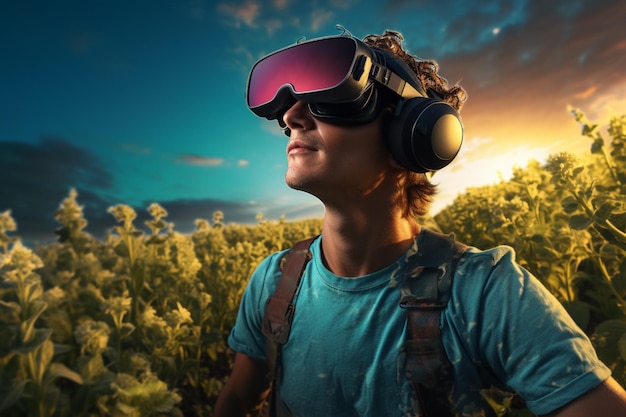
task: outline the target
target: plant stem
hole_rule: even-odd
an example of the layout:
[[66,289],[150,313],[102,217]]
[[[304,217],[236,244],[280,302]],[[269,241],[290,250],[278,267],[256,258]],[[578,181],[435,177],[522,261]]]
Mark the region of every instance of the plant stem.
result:
[[617,298],[620,309],[626,314],[626,301],[620,294],[613,285],[611,277],[603,261],[601,256],[597,255],[594,255],[593,258],[596,264],[599,268],[602,276],[606,281],[608,283],[609,287],[616,298]]
[[[601,146],[601,147],[604,158],[608,169],[613,179],[619,187],[622,185],[617,174],[615,164],[611,156],[607,151],[605,145]],[[601,140],[604,144],[604,140],[600,134],[598,133],[596,136],[598,140]]]
[[622,231],[614,225],[611,221],[607,219],[603,219],[602,224],[605,226],[615,235],[622,238],[625,242],[626,240],[626,233]]

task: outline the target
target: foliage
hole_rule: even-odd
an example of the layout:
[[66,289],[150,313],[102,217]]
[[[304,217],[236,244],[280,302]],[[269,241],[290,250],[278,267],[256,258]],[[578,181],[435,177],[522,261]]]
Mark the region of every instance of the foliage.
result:
[[234,354],[227,348],[226,339],[236,317],[241,296],[252,271],[269,252],[288,248],[296,241],[321,232],[321,221],[279,222],[262,221],[255,226],[224,225],[222,212],[215,212],[213,224],[201,219],[196,221],[196,231],[189,235],[178,234],[166,220],[168,212],[156,203],[147,208],[152,219],[146,222],[147,234],[135,227],[136,212],[127,205],[112,206],[109,211],[118,223],[102,241],[85,233],[86,223],[74,189],[60,205],[55,217],[61,225],[57,231],[58,243],[37,248],[37,254],[22,245],[18,237],[8,236],[18,228],[8,212],[0,213],[0,334],[4,337],[0,343],[0,413],[4,416],[160,416],[209,415],[216,396],[230,372]]
[[580,327],[591,337],[599,356],[613,371],[613,375],[622,386],[626,385],[626,117],[612,118],[607,131],[610,136],[608,145],[600,133],[598,125],[590,123],[579,109],[569,109],[581,126],[583,135],[592,141],[590,156],[580,157],[565,152],[550,156],[545,166],[531,160],[526,168],[515,169],[511,180],[494,185],[470,189],[434,218],[441,230],[454,232],[457,238],[483,248],[505,243],[515,248],[519,263],[533,273],[561,302]]
[[[147,233],[137,227],[135,210],[123,204],[108,209],[117,223],[103,239],[96,239],[85,231],[88,225],[73,189],[56,212],[58,242],[31,250],[21,244],[10,210],[0,213],[0,398],[0,413],[4,416],[155,416],[210,415],[216,396],[229,375],[234,356],[225,343],[238,311],[239,301],[252,271],[268,253],[287,248],[297,241],[321,232],[321,221],[267,221],[259,214],[256,226],[225,224],[223,212],[215,212],[211,220],[197,219],[195,231],[187,236],[175,231],[164,208],[155,203],[148,207]],[[534,273],[559,300],[591,338],[599,354],[621,384],[626,385],[626,118],[612,118],[608,131],[611,140],[606,144],[597,125],[591,124],[579,110],[571,109],[585,136],[592,140],[591,155],[582,159],[566,153],[551,156],[545,166],[533,161],[524,168],[516,168],[511,180],[495,185],[470,189],[435,217],[422,220],[443,231],[453,231],[458,239],[483,248],[505,243],[515,248],[519,263]],[[528,410],[510,410],[511,398],[488,394],[499,415],[528,416]]]

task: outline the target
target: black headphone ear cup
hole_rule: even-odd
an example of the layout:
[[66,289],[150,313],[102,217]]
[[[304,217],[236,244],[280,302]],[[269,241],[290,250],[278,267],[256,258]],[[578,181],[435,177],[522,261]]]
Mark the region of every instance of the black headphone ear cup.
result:
[[463,129],[458,112],[450,105],[440,100],[419,97],[406,100],[399,105],[389,123],[387,133],[387,145],[397,163],[411,171],[424,173],[441,169],[450,163],[459,152],[463,138]]

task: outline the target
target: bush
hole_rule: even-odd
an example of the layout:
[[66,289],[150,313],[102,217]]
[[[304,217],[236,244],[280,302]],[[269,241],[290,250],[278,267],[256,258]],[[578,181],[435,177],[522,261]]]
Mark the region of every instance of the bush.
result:
[[119,225],[101,242],[83,231],[87,223],[76,200],[77,194],[73,189],[57,211],[59,241],[34,251],[22,246],[19,240],[8,235],[16,226],[8,211],[0,215],[0,253],[1,303],[0,378],[3,382],[0,397],[0,412],[5,416],[160,416],[209,415],[218,393],[229,374],[234,356],[225,343],[237,314],[239,302],[251,273],[261,260],[272,251],[289,248],[296,241],[321,232],[321,220],[295,222],[262,222],[255,226],[223,225],[221,212],[215,213],[213,224],[198,219],[196,232],[188,236],[178,233],[164,220],[168,215],[160,205],[154,203],[147,209],[153,219],[145,223],[151,232],[147,235],[134,226],[135,212],[130,206],[120,205],[108,209]]
[[[84,232],[87,222],[73,189],[56,212],[58,242],[29,250],[12,234],[18,229],[9,211],[0,214],[0,412],[4,416],[157,416],[210,415],[215,399],[229,374],[234,356],[225,343],[236,317],[241,297],[252,271],[269,253],[290,247],[297,241],[321,233],[321,220],[260,222],[254,226],[223,224],[223,213],[216,212],[211,222],[200,218],[192,235],[179,234],[166,220],[168,214],[158,203],[147,207],[152,219],[146,222],[148,235],[135,227],[136,211],[124,204],[109,208],[118,225],[101,241]],[[571,110],[592,142],[591,155],[581,160],[567,153],[553,155],[544,166],[532,161],[526,168],[517,168],[511,180],[495,185],[470,189],[428,223],[442,231],[454,232],[459,240],[484,248],[506,243],[516,249],[520,263],[535,274],[564,305],[576,321],[590,336],[602,360],[611,367],[618,382],[626,384],[626,118],[612,118],[608,132],[611,138],[608,148],[596,125],[591,124],[579,110]],[[509,415],[529,415],[512,411]]]

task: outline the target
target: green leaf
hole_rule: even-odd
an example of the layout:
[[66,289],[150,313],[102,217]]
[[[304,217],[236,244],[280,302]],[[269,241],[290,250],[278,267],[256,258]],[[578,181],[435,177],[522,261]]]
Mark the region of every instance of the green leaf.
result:
[[36,281],[28,284],[27,283],[26,292],[27,296],[26,297],[26,301],[30,303],[32,303],[42,298],[43,294],[43,289],[41,285],[40,281]]
[[79,370],[82,378],[88,382],[96,380],[105,370],[105,369],[101,354],[97,354],[81,365]]
[[575,215],[570,218],[569,225],[572,229],[577,230],[583,230],[589,227],[593,222],[593,220],[587,216],[586,215],[578,214],[579,215]]
[[123,322],[120,331],[120,337],[123,338],[127,337],[133,333],[135,329],[135,327],[132,323],[128,322]]
[[614,275],[612,279],[612,283],[617,290],[621,292],[626,292],[626,258],[624,258],[619,265],[617,274]]
[[127,258],[130,256],[130,252],[125,242],[121,242],[121,243],[116,246],[115,246],[114,250],[116,255],[122,258]]
[[127,404],[122,401],[123,400],[118,399],[116,403],[116,408],[124,415],[132,416],[139,415],[138,410],[139,412],[139,408],[136,406]]
[[626,231],[626,211],[620,211],[616,212],[613,212],[610,217],[610,221],[618,228],[623,231]]
[[565,211],[565,212],[569,214],[579,209],[579,204],[574,197],[570,196],[567,196],[566,198],[561,201],[561,205]]
[[68,353],[73,351],[74,347],[70,345],[64,344],[56,344],[55,342],[54,347],[54,355],[60,355]]
[[76,372],[70,369],[63,364],[59,363],[52,363],[49,368],[48,373],[49,371],[49,377],[53,380],[60,377],[68,379],[78,384],[83,384],[84,382],[82,377]]
[[53,342],[48,339],[46,339],[39,348],[37,357],[38,361],[38,365],[43,369],[47,368],[52,360],[54,353],[54,346]]
[[54,233],[59,236],[58,240],[61,244],[69,240],[70,236],[70,230],[66,225],[55,230]]
[[596,222],[593,226],[595,230],[597,230],[607,242],[616,245],[620,247],[625,247],[626,243],[626,239],[625,239],[620,236],[616,234],[611,230],[605,227],[604,227],[597,223]]
[[618,341],[618,350],[622,359],[626,362],[626,333],[624,333],[620,338]]
[[618,344],[621,339],[626,332],[626,323],[622,320],[616,320],[614,319],[603,322],[597,326],[593,335],[594,344],[601,360],[609,366],[615,365],[621,358],[621,353],[619,349]]
[[217,350],[216,352],[216,347],[213,345],[208,348],[207,351],[206,351],[209,357],[212,361],[216,361],[218,357]]
[[604,243],[606,244],[602,244],[598,251],[602,258],[606,259],[613,258],[619,258],[622,253],[622,250],[617,246],[613,244],[609,243]]
[[598,138],[596,139],[595,139],[591,147],[591,153],[593,154],[597,154],[602,153],[602,150],[604,146],[604,141],[602,138]]
[[542,244],[546,242],[546,239],[544,235],[540,234],[536,233],[538,234],[533,234],[531,237],[531,241]]
[[586,329],[589,323],[590,319],[590,305],[582,301],[575,300],[570,302],[564,302],[563,305],[566,310],[579,327],[584,330]]
[[146,240],[145,244],[148,245],[162,244],[163,243],[166,241],[166,237],[157,235],[152,235]]
[[28,380],[21,380],[10,383],[8,390],[2,390],[1,400],[0,405],[0,411],[6,410],[19,400],[23,393],[25,386],[28,382]]
[[39,317],[47,307],[47,303],[43,302],[33,302],[33,307],[40,307],[38,311],[27,320],[21,323],[20,324],[20,332],[22,336],[22,340],[25,344],[29,343],[32,339],[35,331],[35,323]]
[[13,350],[16,353],[21,354],[25,354],[33,352],[47,340],[48,340],[51,334],[52,334],[52,330],[45,328],[47,329],[36,329],[32,332],[31,336],[31,340],[21,343],[17,348]]
[[607,201],[602,204],[594,213],[598,218],[607,219],[611,214],[618,206],[615,202],[609,201]]
[[583,125],[582,134],[583,135],[588,136],[593,134],[594,133],[598,130],[598,124],[592,124],[586,123]]
[[145,223],[150,229],[155,230],[155,229],[158,230],[162,229],[167,226],[167,223],[164,221],[160,219],[157,221],[146,221]]
[[3,325],[5,325],[8,323],[13,323],[17,324],[20,320],[19,315],[21,311],[21,306],[19,303],[12,301],[6,302],[0,299],[0,313],[2,313]]

